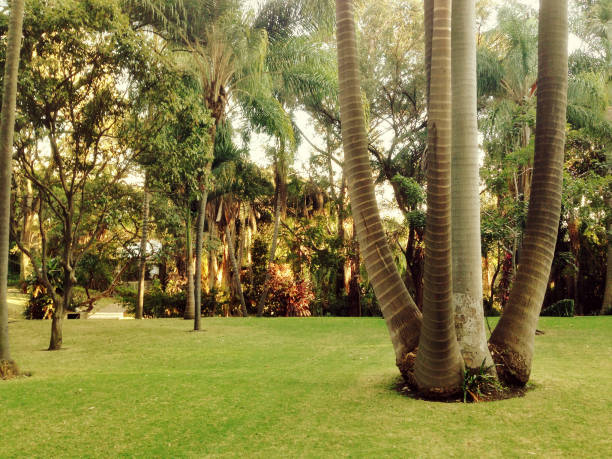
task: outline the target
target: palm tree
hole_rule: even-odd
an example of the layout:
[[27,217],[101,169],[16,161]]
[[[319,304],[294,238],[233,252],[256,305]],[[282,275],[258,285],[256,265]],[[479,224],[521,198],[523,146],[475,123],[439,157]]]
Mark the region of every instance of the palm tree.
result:
[[141,233],[141,240],[139,254],[139,277],[137,302],[135,314],[135,319],[142,319],[143,317],[145,285],[146,263],[146,255],[148,231],[148,225],[150,201],[150,194],[148,188],[148,181],[147,172],[145,171],[143,198],[142,228]]
[[436,0],[433,12],[433,20],[428,118],[427,197],[427,207],[425,241],[425,259],[423,321],[415,367],[415,379],[419,390],[425,393],[442,395],[459,391],[462,378],[463,363],[455,333],[452,291],[451,228],[451,205],[450,196],[451,172],[451,0]]
[[503,380],[523,386],[530,377],[536,327],[549,277],[556,241],[561,204],[561,197],[566,115],[568,66],[567,59],[568,34],[567,1],[541,0],[540,7],[538,58],[538,91],[533,180],[521,260],[508,304],[498,325],[491,336],[490,342],[500,375]]
[[377,297],[391,337],[396,356],[396,362],[404,375],[408,377],[411,371],[408,356],[417,346],[421,320],[421,315],[403,283],[394,262],[381,221],[375,195],[368,153],[368,140],[366,135],[364,114],[361,99],[360,84],[353,4],[352,0],[336,0],[337,42],[341,121],[345,161],[344,165],[360,251],[363,256],[369,276]]
[[482,292],[482,272],[480,230],[479,162],[477,119],[476,47],[475,36],[475,0],[453,0],[452,7],[452,154],[451,174],[452,264],[453,298],[455,313],[455,328],[460,348],[467,367],[475,369],[483,365],[493,368],[493,362],[488,348],[484,320]]
[[7,292],[10,210],[10,196],[12,169],[12,156],[18,72],[21,43],[24,8],[24,0],[13,0],[9,21],[7,45],[0,127],[0,242],[0,378],[9,376],[17,371],[15,364],[11,359],[8,336],[8,315]]

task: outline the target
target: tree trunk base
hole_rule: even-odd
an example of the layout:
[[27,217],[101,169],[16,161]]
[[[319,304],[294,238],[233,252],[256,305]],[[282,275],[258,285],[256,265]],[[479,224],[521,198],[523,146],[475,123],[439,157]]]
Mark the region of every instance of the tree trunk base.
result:
[[52,328],[50,342],[48,350],[51,351],[60,350],[62,346],[62,319],[56,315],[52,318]]
[[19,376],[20,374],[17,364],[12,360],[0,360],[0,379],[5,380],[11,379]]
[[418,390],[414,373],[416,358],[416,348],[415,350],[404,355],[402,359],[396,361],[396,365],[398,368],[407,386],[413,391],[417,392]]
[[512,350],[493,343],[489,343],[489,348],[495,364],[499,380],[506,385],[516,387],[524,387],[529,379],[530,373],[530,369],[521,355]]

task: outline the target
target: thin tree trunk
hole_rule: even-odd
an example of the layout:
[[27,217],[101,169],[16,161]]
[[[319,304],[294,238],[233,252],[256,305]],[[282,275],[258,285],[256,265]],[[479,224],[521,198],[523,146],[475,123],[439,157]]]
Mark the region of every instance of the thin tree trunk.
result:
[[[217,284],[218,265],[217,256],[216,250],[211,248],[209,251],[208,282],[209,290],[212,294],[216,290]],[[213,217],[209,221],[209,241],[212,242],[212,238],[216,236],[216,224]],[[212,244],[208,244],[211,246],[212,248]]]
[[142,229],[139,258],[139,271],[138,294],[136,311],[135,316],[136,319],[143,319],[145,285],[146,263],[147,254],[146,253],[148,238],[148,229],[149,209],[150,197],[148,189],[148,174],[145,172],[143,203],[142,224]]
[[[32,184],[29,179],[25,179],[24,196],[22,207],[23,223],[22,230],[20,236],[21,243],[25,248],[29,250],[31,246],[32,236],[32,224],[34,212],[33,209],[33,195]],[[29,258],[24,251],[20,251],[20,286],[25,293],[27,277],[31,274],[31,263]]]
[[452,266],[453,298],[456,335],[467,368],[476,369],[483,365],[495,372],[492,358],[488,348],[484,321],[480,229],[479,162],[477,117],[476,46],[475,37],[475,0],[452,0],[452,162],[451,166]]
[[423,321],[415,367],[415,379],[419,390],[427,394],[443,395],[459,391],[462,379],[463,363],[455,332],[452,290],[451,224],[451,85],[451,0],[436,0],[434,8],[431,61],[430,99],[428,110],[427,204],[425,239],[425,259]]
[[195,278],[194,287],[195,291],[194,304],[195,309],[194,326],[195,331],[201,330],[201,317],[202,295],[202,261],[203,243],[206,208],[208,193],[205,192],[199,202],[196,230],[195,268]]
[[354,9],[352,0],[336,0],[338,66],[342,133],[345,156],[345,171],[360,250],[365,262],[368,273],[389,331],[395,352],[397,363],[405,377],[409,377],[411,365],[406,358],[417,346],[421,322],[421,315],[405,287],[393,259],[381,221],[375,195],[368,153],[368,141],[362,104],[354,16]]
[[5,368],[6,376],[17,371],[11,358],[8,335],[8,305],[7,301],[8,291],[8,262],[9,240],[11,180],[12,172],[12,157],[17,85],[20,52],[21,44],[24,0],[12,0],[11,5],[11,11],[9,20],[2,104],[0,126],[0,365]]
[[568,25],[567,20],[567,1],[541,0],[540,7],[538,66],[538,92],[535,141],[534,169],[526,228],[519,266],[508,304],[490,340],[500,377],[510,383],[524,385],[529,379],[534,348],[536,326],[547,286],[556,242],[561,204],[561,198],[566,116],[568,67],[567,62]]
[[[58,301],[54,301],[54,310],[52,318],[52,325],[50,341],[48,351],[61,350],[63,342],[63,322],[64,316],[70,305],[73,291],[73,273],[64,268],[64,273],[62,286],[64,291],[62,297],[55,297]],[[70,248],[65,249],[64,258],[64,265],[66,265],[69,260]]]
[[193,271],[193,252],[192,241],[191,218],[191,213],[188,207],[186,214],[186,264],[187,286],[187,302],[184,314],[184,319],[189,320],[193,320],[195,316],[194,280]]
[[248,317],[248,314],[244,297],[242,287],[240,276],[240,272],[237,261],[235,256],[234,245],[234,239],[231,232],[228,224],[225,231],[227,241],[230,260],[232,267],[234,273],[235,283],[240,301],[241,305],[241,312],[243,317]]

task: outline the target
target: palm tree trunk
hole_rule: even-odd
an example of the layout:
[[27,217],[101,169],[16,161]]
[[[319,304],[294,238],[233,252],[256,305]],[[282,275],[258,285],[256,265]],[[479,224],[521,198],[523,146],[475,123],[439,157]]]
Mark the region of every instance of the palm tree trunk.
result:
[[142,229],[139,258],[139,271],[138,294],[136,311],[135,315],[135,319],[143,319],[145,285],[146,263],[146,252],[148,237],[148,225],[149,213],[150,195],[148,191],[148,175],[145,171],[142,222]]
[[462,379],[463,363],[455,334],[452,289],[451,225],[451,198],[450,194],[451,174],[451,0],[436,0],[433,15],[430,87],[430,99],[428,113],[427,201],[425,240],[425,259],[423,321],[415,367],[415,379],[419,390],[427,394],[445,395],[459,391]]
[[540,9],[538,66],[538,94],[536,120],[534,167],[529,207],[520,263],[508,304],[490,340],[500,377],[507,382],[523,385],[529,380],[532,361],[536,327],[548,281],[556,242],[561,203],[562,178],[564,151],[567,96],[567,50],[568,36],[567,1],[541,0]]
[[237,261],[235,256],[234,243],[234,239],[230,230],[230,225],[228,224],[225,229],[228,246],[229,256],[232,268],[234,273],[235,283],[240,301],[241,305],[241,312],[243,317],[248,317],[248,314],[244,297],[242,287],[240,276],[240,272]]
[[0,367],[7,367],[6,374],[13,371],[14,364],[11,359],[8,335],[8,307],[7,298],[9,235],[10,215],[10,198],[12,167],[12,155],[18,71],[21,43],[24,4],[24,0],[12,0],[11,5],[11,12],[9,20],[2,104],[0,126]]
[[201,316],[202,294],[202,260],[203,246],[204,228],[206,213],[206,208],[208,193],[205,191],[199,202],[196,230],[195,266],[195,276],[194,287],[195,291],[194,304],[195,309],[194,326],[195,331],[201,330]]
[[357,51],[353,2],[349,0],[336,0],[337,42],[341,121],[343,144],[345,155],[345,171],[360,250],[389,331],[395,352],[397,365],[407,378],[412,369],[406,363],[406,358],[417,346],[421,322],[421,314],[404,285],[393,259],[379,215],[368,154],[368,142],[361,97],[359,67]]
[[187,302],[184,314],[184,319],[189,320],[193,320],[195,316],[194,280],[193,269],[194,265],[193,260],[192,233],[191,226],[191,213],[189,208],[187,208],[186,213],[186,264],[187,286]]
[[452,0],[452,140],[451,187],[452,264],[453,298],[455,314],[455,327],[457,338],[466,366],[477,370],[482,364],[495,370],[488,347],[484,322],[480,228],[479,162],[477,119],[475,16],[475,0]]

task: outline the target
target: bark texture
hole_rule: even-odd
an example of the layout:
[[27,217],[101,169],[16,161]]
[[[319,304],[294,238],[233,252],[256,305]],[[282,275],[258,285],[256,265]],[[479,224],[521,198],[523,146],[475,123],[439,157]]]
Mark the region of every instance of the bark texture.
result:
[[507,306],[490,340],[500,377],[510,383],[523,385],[528,381],[531,370],[536,327],[548,281],[556,242],[561,204],[561,198],[567,98],[567,81],[568,73],[567,62],[568,24],[566,0],[541,0],[540,8],[538,60],[538,92],[535,141],[534,169],[526,228],[521,255],[521,260]]
[[0,125],[0,361],[11,362],[8,334],[8,315],[7,292],[10,208],[10,199],[12,168],[12,157],[18,73],[23,21],[24,0],[12,0],[11,5],[11,11],[9,20],[3,92]]
[[415,380],[420,391],[432,395],[446,395],[460,390],[463,366],[455,331],[452,295],[451,222],[451,200],[450,196],[451,174],[451,0],[436,0],[434,7],[431,60],[430,91],[428,118],[427,197],[423,315],[423,321],[415,367]]
[[360,89],[360,80],[357,51],[353,4],[352,0],[337,0],[336,4],[340,105],[343,145],[345,156],[345,171],[360,251],[388,328],[396,355],[396,361],[400,368],[407,355],[417,347],[421,321],[421,314],[407,291],[395,265],[381,221],[375,195],[368,153],[368,143]]
[[477,106],[475,0],[452,0],[452,122],[451,201],[453,302],[455,313],[455,327],[458,343],[467,368],[477,369],[482,365],[493,368],[493,362],[488,348],[484,321],[480,229],[479,162],[477,117]]

